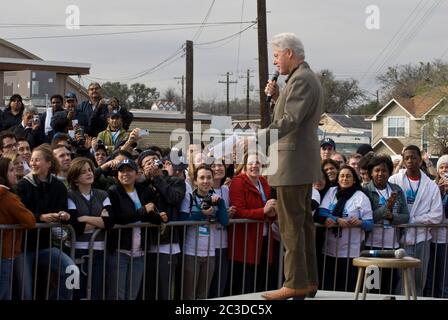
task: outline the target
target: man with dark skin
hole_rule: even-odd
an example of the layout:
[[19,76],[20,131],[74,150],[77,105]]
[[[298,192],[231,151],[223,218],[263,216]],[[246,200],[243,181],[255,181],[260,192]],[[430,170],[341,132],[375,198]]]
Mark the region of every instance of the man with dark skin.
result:
[[[403,152],[403,162],[406,169],[401,169],[398,173],[390,177],[389,182],[398,184],[404,191],[410,215],[409,224],[436,224],[441,223],[442,219],[443,209],[440,192],[434,181],[430,180],[428,176],[420,170],[422,158],[420,149],[414,145],[408,145]],[[422,264],[421,268],[415,271],[416,285],[416,289],[417,295],[422,296],[426,281],[429,258],[429,247],[432,236],[428,228],[419,227],[415,228],[407,228],[403,241],[407,254],[421,260]]]

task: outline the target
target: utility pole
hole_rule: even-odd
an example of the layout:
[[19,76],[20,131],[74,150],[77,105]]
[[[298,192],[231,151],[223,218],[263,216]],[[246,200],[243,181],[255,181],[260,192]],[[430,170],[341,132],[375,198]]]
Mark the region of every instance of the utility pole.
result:
[[[251,71],[250,69],[247,69],[246,80],[246,117],[248,121],[250,117],[250,80],[251,79],[249,78],[254,77],[250,75]],[[244,76],[239,77],[242,78],[244,78]]]
[[182,90],[181,97],[181,110],[180,110],[182,114],[184,111],[184,103],[185,99],[184,94],[184,84],[185,78],[183,74],[181,77],[174,77],[174,79],[179,80],[181,80],[181,86]]
[[185,103],[186,125],[186,129],[190,136],[190,143],[194,142],[193,141],[193,42],[187,39],[186,44],[186,96]]
[[258,49],[259,71],[259,86],[260,108],[260,112],[261,128],[264,128],[268,126],[270,122],[270,111],[263,88],[265,87],[268,80],[268,61],[267,38],[266,15],[266,0],[257,0],[258,41]]
[[218,83],[225,83],[226,85],[227,104],[227,116],[231,115],[230,114],[229,96],[229,85],[235,83],[236,85],[237,81],[231,81],[230,82],[229,77],[231,74],[232,73],[228,72],[226,74],[226,81],[218,81]]

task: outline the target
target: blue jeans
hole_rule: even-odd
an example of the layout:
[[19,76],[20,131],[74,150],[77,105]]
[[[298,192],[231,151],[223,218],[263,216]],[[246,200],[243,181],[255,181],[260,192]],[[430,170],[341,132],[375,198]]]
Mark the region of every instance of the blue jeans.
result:
[[12,300],[11,284],[11,280],[12,264],[13,260],[11,259],[1,259],[0,262],[0,300]]
[[115,252],[108,257],[107,273],[108,279],[107,300],[134,300],[137,298],[140,288],[142,280],[144,268],[144,261],[143,257],[132,257],[124,253]]
[[[430,254],[429,250],[430,246],[430,241],[423,241],[413,245],[407,245],[403,247],[408,255],[421,260],[421,268],[411,270],[411,279],[415,279],[416,288],[416,292],[417,296],[423,296],[423,290],[425,286],[427,278],[428,266]],[[397,294],[403,294],[403,283],[402,274],[400,271],[399,276],[399,282],[396,288]]]
[[[76,267],[72,259],[68,255],[53,247],[39,250],[37,256],[35,251],[31,252],[23,253],[18,257],[17,256],[15,264],[16,270],[16,275],[18,279],[19,286],[19,299],[31,300],[31,299],[36,298],[33,294],[33,277],[36,260],[39,266],[42,266],[46,269],[45,274],[46,282],[50,281],[50,277],[47,277],[48,268],[50,268],[52,273],[58,274],[59,287],[53,289],[49,296],[49,299],[64,300],[72,300],[73,290],[66,282],[72,273],[66,273],[67,267],[72,266]],[[37,279],[34,279],[35,287],[37,284]]]

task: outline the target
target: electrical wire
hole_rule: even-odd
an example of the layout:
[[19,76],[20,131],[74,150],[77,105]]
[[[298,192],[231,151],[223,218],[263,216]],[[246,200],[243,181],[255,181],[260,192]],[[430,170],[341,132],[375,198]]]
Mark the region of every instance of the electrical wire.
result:
[[204,18],[202,23],[199,27],[195,34],[194,35],[192,39],[193,42],[197,40],[200,36],[203,30],[211,12],[215,2],[215,0],[213,0],[207,12],[205,17]]
[[[172,31],[192,29],[196,29],[195,25],[190,27],[168,28],[156,29],[152,29],[133,31],[108,32],[104,33],[77,34],[65,35],[57,35],[41,36],[19,37],[5,38],[5,40],[23,40],[46,39],[69,38],[76,38],[96,36],[122,35],[127,34],[149,33],[154,32]],[[206,27],[221,27],[221,25],[210,25]]]
[[[126,23],[104,24],[80,24],[79,27],[131,27],[154,26],[186,26],[209,25],[224,25],[247,24],[255,22],[253,21],[221,21],[219,22],[189,22],[181,23],[183,22],[175,23]],[[28,24],[24,23],[19,24],[9,23],[0,23],[0,28],[44,28],[61,27],[66,28],[66,24]]]

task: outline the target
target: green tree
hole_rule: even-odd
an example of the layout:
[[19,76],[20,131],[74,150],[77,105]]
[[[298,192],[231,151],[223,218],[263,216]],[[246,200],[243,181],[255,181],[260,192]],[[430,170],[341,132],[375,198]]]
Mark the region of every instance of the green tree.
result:
[[448,85],[448,64],[440,60],[436,60],[432,62],[420,62],[416,64],[410,64],[394,66],[387,69],[387,71],[377,77],[377,81],[380,83],[383,94],[382,97],[383,102],[389,100],[394,97],[403,97],[410,98],[414,96],[425,92],[432,88],[439,86],[444,86]]
[[107,82],[102,85],[103,96],[106,98],[116,97],[120,100],[120,105],[127,108],[129,105],[129,100],[128,100],[131,93],[130,89],[129,89],[127,84],[125,84],[118,82]]
[[130,86],[131,95],[130,93],[130,101],[131,99],[130,106],[133,108],[146,109],[150,109],[153,102],[159,98],[160,94],[155,87],[151,88],[148,87],[144,84],[139,83],[135,83]]
[[354,108],[350,111],[351,114],[360,115],[365,115],[367,116],[376,114],[380,109],[383,105],[379,104],[376,100],[373,100]]
[[324,102],[325,112],[343,114],[347,113],[366,98],[363,92],[359,87],[357,80],[353,79],[347,80],[336,80],[333,74],[330,70],[323,70],[317,75],[321,82],[324,92]]

